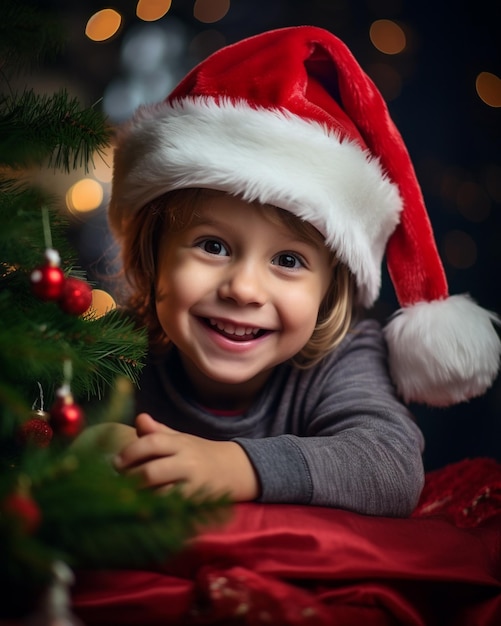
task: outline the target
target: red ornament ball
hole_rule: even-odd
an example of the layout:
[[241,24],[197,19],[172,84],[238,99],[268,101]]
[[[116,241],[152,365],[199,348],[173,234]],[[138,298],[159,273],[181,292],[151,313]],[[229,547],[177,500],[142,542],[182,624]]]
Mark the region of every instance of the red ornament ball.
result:
[[22,425],[19,431],[19,441],[24,444],[31,443],[40,448],[48,447],[53,435],[53,431],[48,422],[49,414],[42,411],[38,411]]
[[59,305],[64,312],[74,315],[81,315],[89,309],[92,301],[92,289],[90,285],[84,281],[73,277],[68,277],[65,282],[59,301]]
[[39,298],[46,301],[55,300],[59,300],[63,292],[63,288],[65,283],[65,277],[63,272],[60,267],[48,263],[32,271],[30,277],[31,288],[33,293]]
[[18,491],[7,495],[0,507],[7,516],[15,517],[23,531],[27,534],[32,534],[36,531],[40,524],[42,517],[40,509],[35,500],[29,495]]
[[84,425],[84,413],[80,406],[74,403],[73,398],[70,394],[66,396],[58,398],[50,410],[50,418],[49,422],[55,434],[68,438],[72,438],[79,434]]

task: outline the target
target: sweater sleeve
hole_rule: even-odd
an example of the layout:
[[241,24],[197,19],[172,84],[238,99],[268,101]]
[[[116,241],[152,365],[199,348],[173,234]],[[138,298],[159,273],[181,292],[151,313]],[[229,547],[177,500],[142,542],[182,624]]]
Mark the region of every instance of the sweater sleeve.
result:
[[245,450],[257,472],[261,483],[261,502],[300,503],[343,508],[365,514],[388,516],[408,516],[416,505],[424,483],[424,473],[422,461],[423,437],[408,410],[397,398],[387,370],[385,345],[379,325],[373,322],[365,322],[358,325],[340,347],[312,372],[297,378],[294,394],[297,415],[291,422],[296,425],[284,434],[259,439],[235,438]]

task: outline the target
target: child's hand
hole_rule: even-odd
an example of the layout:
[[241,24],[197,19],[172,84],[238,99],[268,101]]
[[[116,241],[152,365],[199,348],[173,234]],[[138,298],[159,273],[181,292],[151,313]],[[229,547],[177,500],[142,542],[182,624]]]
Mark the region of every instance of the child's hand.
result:
[[142,413],[136,419],[137,440],[128,445],[115,457],[114,464],[117,470],[140,476],[143,486],[163,490],[175,484],[181,484],[185,493],[189,495],[200,489],[211,495],[227,494],[235,501],[245,501],[254,500],[259,494],[258,479],[252,464],[241,446],[232,441],[214,441],[176,431],[155,421],[148,414]]

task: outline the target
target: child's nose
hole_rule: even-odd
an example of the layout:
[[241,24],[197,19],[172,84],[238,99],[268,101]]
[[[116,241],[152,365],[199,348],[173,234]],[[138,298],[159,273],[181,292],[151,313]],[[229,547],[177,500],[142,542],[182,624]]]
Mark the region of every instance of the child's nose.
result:
[[267,294],[264,275],[256,266],[256,264],[248,262],[243,262],[236,264],[229,268],[219,287],[219,297],[225,300],[232,300],[240,306],[252,304],[261,306],[266,302]]

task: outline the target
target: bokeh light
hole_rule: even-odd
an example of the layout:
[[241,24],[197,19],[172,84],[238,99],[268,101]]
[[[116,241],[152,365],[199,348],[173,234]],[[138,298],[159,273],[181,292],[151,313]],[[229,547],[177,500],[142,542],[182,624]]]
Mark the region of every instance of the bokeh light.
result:
[[107,292],[101,289],[94,288],[92,291],[92,300],[89,312],[90,315],[97,318],[101,317],[110,311],[116,308],[116,303],[112,296]]
[[223,18],[228,12],[230,8],[230,0],[196,0],[193,11],[194,18],[203,23],[213,23]]
[[136,11],[136,16],[144,21],[154,21],[163,17],[169,10],[171,6],[171,0],[139,0],[137,4]]
[[120,123],[130,118],[139,105],[161,102],[185,74],[187,59],[186,51],[187,45],[187,30],[183,23],[169,15],[169,19],[162,22],[137,24],[128,31],[121,44],[120,55],[122,70],[120,74],[112,79],[105,89],[103,99],[103,109],[113,123]]
[[108,8],[99,11],[90,17],[85,28],[85,33],[88,38],[94,41],[104,41],[114,36],[120,28],[122,21],[121,15],[115,9]]
[[79,213],[92,211],[98,208],[102,203],[104,194],[101,184],[96,180],[89,178],[85,178],[80,180],[70,187],[66,194],[66,204],[69,211],[73,213]]
[[477,93],[484,103],[492,107],[501,107],[501,79],[493,73],[487,72],[481,72],[476,79],[476,87]]
[[172,29],[168,31],[159,24],[140,24],[129,31],[122,44],[120,55],[122,64],[128,73],[140,75],[160,69],[172,58],[178,55],[183,43],[178,40],[183,37]]
[[385,19],[381,19],[372,23],[369,30],[369,34],[371,42],[379,51],[389,55],[393,55],[398,54],[404,50],[407,42],[405,32],[396,22]]

